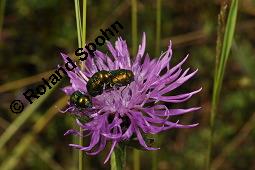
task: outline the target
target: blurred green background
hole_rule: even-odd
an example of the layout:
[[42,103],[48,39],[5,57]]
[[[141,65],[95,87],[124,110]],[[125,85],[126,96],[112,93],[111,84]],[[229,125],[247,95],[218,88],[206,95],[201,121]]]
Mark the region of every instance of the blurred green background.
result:
[[[30,87],[36,87],[43,77],[47,78],[62,61],[60,57],[60,52],[67,53],[77,59],[73,53],[77,47],[77,39],[74,2],[66,0],[25,0],[7,1],[1,0],[0,15],[0,142],[0,167],[21,170],[29,169],[46,170],[51,169],[62,170],[77,169],[77,151],[67,146],[76,140],[69,136],[62,136],[66,130],[73,127],[74,118],[58,112],[58,108],[62,108],[67,100],[60,88],[69,83],[67,77],[48,96],[31,105],[26,103],[30,108],[19,114],[12,113],[9,108],[10,103],[15,99],[24,99],[22,94]],[[184,67],[199,68],[198,74],[179,89],[181,91],[191,91],[203,87],[202,91],[187,102],[172,107],[202,106],[201,110],[197,112],[178,117],[182,123],[201,123],[198,127],[191,129],[180,129],[168,131],[160,135],[161,140],[160,149],[157,155],[159,163],[157,169],[162,170],[201,170],[205,168],[205,159],[209,129],[209,122],[214,74],[217,30],[217,16],[220,10],[220,0],[194,0],[190,1],[180,0],[162,0],[161,17],[161,28],[160,51],[166,51],[170,39],[172,40],[174,53],[173,64],[181,60],[186,54],[191,54]],[[240,0],[236,30],[234,40],[226,70],[220,99],[219,108],[215,124],[216,128],[212,156],[212,165],[222,170],[255,170],[255,164],[255,45],[255,0]],[[111,0],[107,1],[99,0],[93,1],[87,0],[87,42],[92,42],[100,33],[99,29],[105,29],[117,20],[125,27],[120,34],[131,48],[131,2],[127,0]],[[146,50],[150,56],[156,58],[159,54],[155,55],[156,19],[156,0],[138,0],[138,31],[139,43],[143,32],[147,35]],[[104,165],[103,161],[107,152],[106,150],[98,156],[86,157],[86,169],[109,169],[109,163]],[[141,151],[141,169],[151,169],[151,152]],[[128,149],[127,155],[128,159],[127,169],[132,169],[132,150]],[[108,52],[104,46],[101,51]],[[110,38],[113,43],[117,38]]]

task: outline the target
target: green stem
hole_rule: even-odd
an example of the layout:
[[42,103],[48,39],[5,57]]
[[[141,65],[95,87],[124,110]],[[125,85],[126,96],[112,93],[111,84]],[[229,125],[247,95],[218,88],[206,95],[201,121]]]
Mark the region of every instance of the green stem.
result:
[[[81,43],[83,48],[84,46],[85,48],[86,36],[86,14],[87,10],[86,9],[87,1],[85,0],[83,0],[83,10],[82,25],[82,43]],[[85,62],[82,62],[81,65],[81,70],[84,70],[85,68]]]
[[[79,163],[78,167],[80,167],[77,169],[81,170],[84,170],[85,169],[84,162],[84,158],[83,153],[84,155],[83,151],[81,151],[79,150],[78,158],[79,157],[78,159]],[[84,137],[79,137],[79,143],[82,147],[84,143],[83,138]],[[83,131],[81,127],[80,129],[80,133],[83,134]]]
[[56,86],[49,90],[42,96],[38,99],[34,101],[34,103],[25,108],[25,110],[12,122],[4,132],[4,133],[1,134],[0,139],[0,150],[2,150],[10,139],[15,136],[15,134],[22,125],[24,125],[31,116],[37,110],[40,105],[42,105],[44,101],[48,99],[49,95],[53,93],[57,86]]
[[85,45],[86,37],[86,9],[87,1],[85,0],[83,0],[83,10],[82,25],[82,47],[86,46]]
[[126,165],[126,146],[121,144],[118,145],[120,146],[115,147],[115,148],[111,156],[111,170],[124,170]]
[[[81,48],[85,46],[86,36],[86,0],[83,0],[83,14],[82,21],[81,23],[81,18],[80,7],[79,0],[74,0],[75,6],[76,21],[77,31],[78,43],[78,47]],[[84,153],[83,151],[79,151],[78,157],[79,165],[78,169],[80,170],[84,170],[85,169],[84,162]],[[79,145],[84,145],[83,136],[79,137]],[[83,134],[83,130],[84,129],[80,128],[80,133]],[[84,65],[82,64],[81,63],[82,70],[84,69]]]
[[134,164],[133,167],[134,165],[133,169],[136,170],[140,170],[140,154],[139,150],[133,149],[133,160]]
[[[159,154],[158,156],[158,151],[152,151],[151,154],[152,161],[152,165],[151,169],[153,170],[157,170],[158,168],[158,158]],[[160,146],[161,140],[159,135],[155,135],[155,140],[156,138],[155,144],[156,146]]]
[[[226,26],[225,28],[225,23],[223,23],[219,22],[219,27],[224,27],[217,30],[225,30],[223,31],[218,31],[218,37],[216,51],[216,59],[215,74],[212,101],[212,105],[210,119],[210,132],[209,136],[208,153],[207,157],[206,166],[207,170],[211,169],[211,157],[213,145],[214,127],[216,114],[217,112],[220,94],[226,65],[229,55],[232,44],[236,22],[238,7],[238,0],[232,0],[227,20]],[[220,12],[219,17],[223,16],[224,18],[226,11],[225,7],[221,9],[221,14]]]
[[81,48],[82,46],[82,39],[81,41],[82,34],[81,30],[82,30],[81,26],[81,22],[80,9],[79,0],[74,0],[75,6],[76,23],[77,31],[78,43],[78,47]]
[[[217,32],[216,51],[215,63],[214,78],[214,89],[218,72],[219,62],[221,51],[223,38],[226,25],[226,16],[228,4],[223,4],[222,3],[220,12],[218,16],[218,25]],[[213,134],[214,118],[216,106],[215,103],[215,97],[213,97],[212,102],[211,114],[210,121],[210,130],[208,148],[208,152],[206,165],[208,170],[210,169],[211,155],[212,143],[213,138]]]

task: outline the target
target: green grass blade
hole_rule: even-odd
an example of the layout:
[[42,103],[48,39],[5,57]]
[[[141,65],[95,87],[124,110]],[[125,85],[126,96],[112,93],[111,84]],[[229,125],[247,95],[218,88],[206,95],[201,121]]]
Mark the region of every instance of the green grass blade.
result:
[[46,113],[42,116],[40,118],[34,125],[32,128],[31,132],[30,132],[26,134],[22,137],[20,142],[14,148],[12,153],[8,155],[6,159],[4,160],[0,166],[0,169],[3,170],[7,170],[14,169],[18,164],[21,159],[22,156],[25,152],[30,147],[33,142],[35,138],[48,124],[58,112],[58,111],[56,108],[56,106],[61,109],[65,106],[67,101],[67,97],[65,97],[60,99],[50,107]]
[[1,170],[10,170],[14,169],[17,164],[17,161],[18,163],[20,156],[21,158],[22,153],[24,153],[31,144],[33,140],[33,137],[30,133],[29,135],[25,135],[24,139],[23,137],[20,143],[14,148],[12,156],[8,157],[7,158],[7,159],[3,161],[2,165],[0,167]]
[[[32,150],[34,154],[35,155],[45,162],[51,169],[58,170],[64,170],[63,167],[54,160],[52,159],[53,155],[49,150],[44,150],[39,144],[35,142],[33,147]],[[1,124],[0,122],[1,128],[6,129],[8,127],[10,123],[6,121],[6,120],[0,117]],[[4,154],[6,154],[5,152]]]
[[[78,46],[79,48],[83,48],[85,46],[86,36],[86,13],[87,1],[85,0],[83,0],[83,11],[82,22],[81,19],[81,14],[80,9],[79,0],[75,0],[75,6],[76,22],[77,28]],[[85,166],[84,165],[85,158],[84,160],[84,153],[83,151],[79,151],[78,156],[78,163],[79,161],[78,168],[80,170],[84,170]],[[84,144],[83,137],[79,137],[79,144],[83,146]],[[81,63],[81,69],[84,70],[84,63]],[[83,131],[82,128],[80,128],[80,132],[82,135]]]
[[39,157],[39,159],[40,159],[47,164],[50,169],[55,170],[64,170],[64,169],[60,164],[55,161],[53,157],[53,153],[52,153],[48,150],[39,145],[40,144],[34,143],[33,147],[31,148],[34,155],[35,156]]
[[83,10],[82,25],[82,47],[86,46],[85,45],[86,39],[86,13],[87,9],[86,11],[87,1],[85,0],[83,0]]
[[[86,41],[86,18],[87,8],[86,10],[87,4],[87,0],[83,0],[83,10],[82,25],[82,30],[81,34],[82,34],[81,40],[82,38],[81,43],[81,45],[84,49]],[[85,68],[85,62],[82,62],[81,65],[81,70],[84,70]]]
[[226,65],[229,55],[233,40],[234,33],[236,25],[237,12],[238,6],[238,0],[233,0],[231,4],[227,22],[223,42],[220,58],[219,66],[217,76],[216,82],[214,83],[218,83],[216,85],[215,93],[217,94],[217,99],[219,96],[222,84],[224,74]]
[[0,139],[0,151],[4,146],[17,131],[28,119],[35,111],[50,95],[55,90],[57,86],[54,86],[53,88],[47,91],[46,92],[45,94],[38,99],[36,100],[23,111],[15,120],[5,131],[1,136]]
[[76,23],[77,30],[78,46],[80,49],[82,46],[82,29],[81,20],[80,11],[80,7],[79,0],[74,0],[75,6]]
[[[212,101],[212,105],[210,119],[210,131],[209,142],[207,160],[207,169],[210,169],[211,154],[213,142],[214,124],[217,111],[217,107],[221,90],[222,84],[223,79],[227,61],[229,57],[230,50],[232,45],[236,23],[237,14],[238,8],[238,0],[232,0],[228,16],[226,25],[222,42],[222,47],[219,52],[218,51],[220,57],[218,62],[216,62],[216,67],[214,83]],[[217,41],[217,47],[221,42]]]

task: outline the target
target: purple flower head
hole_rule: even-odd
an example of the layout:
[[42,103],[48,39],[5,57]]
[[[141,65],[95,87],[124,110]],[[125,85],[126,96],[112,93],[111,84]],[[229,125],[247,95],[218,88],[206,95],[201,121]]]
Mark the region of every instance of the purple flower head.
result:
[[[162,103],[180,103],[186,101],[201,90],[201,88],[192,92],[176,95],[166,95],[180,86],[194,75],[197,71],[189,73],[189,69],[183,71],[181,67],[188,57],[187,55],[180,63],[175,66],[170,68],[170,63],[172,55],[171,41],[166,52],[162,53],[159,59],[150,59],[147,53],[145,56],[145,47],[146,37],[143,33],[142,43],[139,47],[136,57],[132,62],[126,42],[119,38],[115,43],[115,48],[110,42],[106,42],[111,54],[110,56],[97,50],[94,57],[90,56],[86,59],[84,72],[78,68],[73,72],[67,72],[71,82],[71,86],[66,87],[62,90],[69,96],[75,91],[79,90],[87,94],[86,84],[91,76],[102,69],[107,71],[121,69],[131,70],[134,74],[134,81],[128,85],[118,88],[113,87],[113,89],[106,91],[102,94],[92,98],[93,107],[81,110],[71,105],[67,110],[74,114],[88,118],[85,122],[76,119],[77,123],[84,131],[83,136],[90,136],[90,143],[87,147],[74,144],[69,145],[84,151],[90,155],[95,155],[102,151],[106,146],[107,142],[111,142],[111,148],[105,162],[109,160],[111,154],[114,148],[118,143],[136,139],[143,148],[147,150],[155,150],[160,148],[154,148],[146,144],[145,134],[155,134],[173,128],[190,128],[199,124],[183,125],[178,122],[180,121],[172,122],[168,120],[173,116],[180,115],[200,109],[196,107],[185,109],[174,109],[168,108]],[[70,134],[81,135],[77,130],[71,129],[64,134]],[[66,55],[61,54],[65,61]]]

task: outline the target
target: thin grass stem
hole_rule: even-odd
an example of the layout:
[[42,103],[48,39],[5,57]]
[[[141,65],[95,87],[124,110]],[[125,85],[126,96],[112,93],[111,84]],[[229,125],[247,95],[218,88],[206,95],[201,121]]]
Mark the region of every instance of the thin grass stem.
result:
[[82,32],[81,23],[80,8],[79,0],[74,0],[75,6],[76,23],[77,30],[78,46],[80,49],[82,46],[82,40],[81,37],[82,39],[82,34],[81,30]]
[[[1,166],[0,164],[0,169],[2,170],[6,170],[15,169],[16,165],[17,166],[21,159],[23,154],[30,148],[35,138],[49,123],[58,112],[58,108],[57,110],[56,107],[57,105],[59,109],[61,109],[65,106],[67,101],[67,97],[64,97],[60,99],[50,107],[44,115],[36,122],[32,128],[32,131],[23,136],[18,144],[16,145],[11,154],[8,155],[4,161],[3,160]],[[51,92],[55,90],[51,89]],[[46,95],[47,97],[46,93],[44,96]]]
[[[85,46],[86,40],[86,14],[87,10],[86,8],[87,4],[87,0],[83,0],[83,10],[82,25],[82,40],[81,45],[82,43],[82,48],[86,47]],[[81,65],[81,70],[84,70],[85,68],[85,62],[82,62]]]
[[83,0],[83,10],[82,25],[82,47],[86,46],[85,45],[86,39],[86,15],[87,9],[86,8],[87,4],[87,0]]
[[[210,119],[210,132],[209,139],[208,152],[206,164],[206,167],[208,170],[211,169],[211,153],[213,146],[213,140],[214,130],[215,118],[217,113],[219,100],[222,84],[223,79],[227,61],[229,57],[230,50],[232,45],[233,38],[236,25],[236,21],[238,8],[238,0],[232,0],[229,11],[226,26],[224,30],[226,31],[222,31],[223,36],[222,34],[223,39],[218,41],[217,40],[217,45],[216,49],[220,49],[221,50],[216,52],[216,64],[215,69],[216,67],[215,74],[212,101],[212,105]],[[223,24],[219,24],[219,26],[225,25]],[[223,14],[219,13],[221,14],[219,15],[225,15]],[[218,29],[221,30],[221,28]]]
[[[75,0],[75,6],[76,22],[77,28],[78,46],[79,48],[83,48],[85,46],[86,36],[86,9],[87,1],[85,0],[83,0],[83,7],[82,12],[83,10],[82,22],[81,20],[81,16],[79,0]],[[79,151],[78,158],[78,169],[80,170],[84,170],[85,168],[84,161],[85,163],[84,153],[83,151]],[[79,143],[82,147],[84,144],[83,138],[81,135],[79,138]],[[81,63],[81,69],[84,70],[84,63]],[[80,132],[82,135],[83,131],[83,130],[80,126]]]
[[35,111],[49,96],[55,90],[57,86],[55,86],[50,90],[46,91],[46,93],[38,99],[33,102],[35,103],[33,103],[27,107],[26,108],[13,122],[4,132],[1,136],[0,139],[0,150],[4,147],[7,142],[14,136],[17,131],[28,119]]

